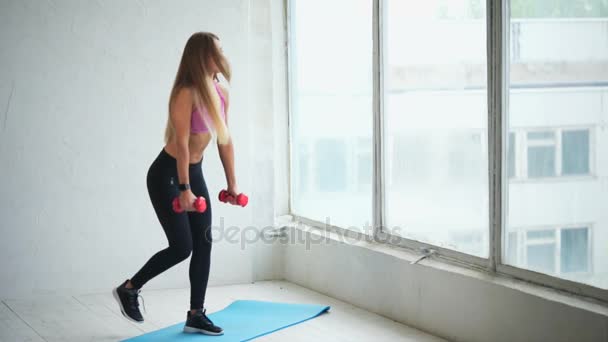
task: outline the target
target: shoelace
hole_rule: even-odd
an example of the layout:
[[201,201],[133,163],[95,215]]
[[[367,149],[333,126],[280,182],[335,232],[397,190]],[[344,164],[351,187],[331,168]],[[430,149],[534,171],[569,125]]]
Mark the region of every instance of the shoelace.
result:
[[206,308],[203,309],[199,311],[202,318],[206,323],[213,325],[213,322],[207,317],[206,312]]
[[141,289],[139,289],[135,292],[135,296],[129,296],[129,298],[132,302],[133,305],[134,303],[136,307],[138,306],[139,302],[138,303],[138,298],[141,298],[142,300],[142,305],[144,309],[144,312],[147,313],[145,305],[144,297],[140,295]]

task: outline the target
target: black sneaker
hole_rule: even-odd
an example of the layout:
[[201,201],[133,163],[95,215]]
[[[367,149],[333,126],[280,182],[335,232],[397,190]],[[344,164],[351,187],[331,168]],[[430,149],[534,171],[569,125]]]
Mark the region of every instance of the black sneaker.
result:
[[[138,297],[141,297],[143,301],[143,297],[139,296],[141,289],[130,288],[126,288],[127,279],[122,284],[117,287],[113,289],[113,295],[116,300],[120,306],[121,312],[127,319],[136,323],[143,323],[144,320],[139,310],[139,306]],[[145,305],[144,310],[145,312]]]
[[223,329],[213,324],[213,323],[206,315],[206,309],[203,308],[199,309],[193,314],[189,311],[187,313],[187,320],[184,327],[184,332],[189,333],[200,333],[208,335],[223,335]]

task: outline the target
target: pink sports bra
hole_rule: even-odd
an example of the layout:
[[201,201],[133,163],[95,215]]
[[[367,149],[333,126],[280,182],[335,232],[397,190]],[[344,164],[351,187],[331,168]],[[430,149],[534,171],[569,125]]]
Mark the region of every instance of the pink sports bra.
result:
[[[202,118],[198,108],[195,108],[192,113],[191,118],[191,133],[202,133],[210,131],[205,122]],[[214,82],[215,87],[221,99],[221,114],[224,120],[226,119],[225,108],[225,100],[221,90],[219,87],[217,82]],[[203,108],[203,113],[204,117],[211,121],[209,114],[206,108]]]

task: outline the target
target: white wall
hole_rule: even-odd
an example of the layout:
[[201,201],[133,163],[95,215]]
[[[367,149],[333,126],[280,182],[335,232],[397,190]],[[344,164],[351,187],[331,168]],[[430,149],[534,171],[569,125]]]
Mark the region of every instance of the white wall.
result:
[[[247,171],[251,180],[251,191],[256,195],[250,199],[252,215],[249,225],[259,231],[273,231],[275,217],[287,212],[288,189],[287,169],[284,165],[287,148],[287,100],[285,50],[284,5],[282,0],[256,0],[249,2],[251,7],[249,13],[249,50],[251,63],[249,67],[248,80],[248,96],[251,104],[242,114],[250,116],[251,128],[251,142],[248,150],[252,163]],[[254,251],[253,268],[253,280],[282,279],[282,250],[272,237],[268,238],[253,234],[246,234],[248,241],[257,241],[248,247]]]
[[500,278],[431,259],[424,260],[417,264],[409,264],[419,256],[384,245],[366,243],[332,233],[310,233],[307,229],[289,228],[290,242],[286,249],[284,273],[287,280],[411,326],[452,341],[510,341],[608,341],[608,308],[596,304],[586,303],[552,291],[504,278]]
[[[12,0],[0,2],[0,137],[0,174],[4,180],[0,197],[0,298],[32,293],[105,291],[134,274],[153,254],[168,244],[148,198],[145,176],[150,164],[161,150],[169,91],[187,38],[195,31],[212,31],[219,35],[233,67],[230,124],[234,135],[236,171],[239,188],[250,196],[250,205],[245,208],[234,207],[212,200],[214,229],[223,226],[271,225],[274,215],[272,197],[274,185],[272,153],[274,141],[255,140],[273,119],[273,78],[261,77],[251,81],[260,63],[265,71],[274,63],[264,53],[271,44],[270,2],[241,0],[205,1],[33,1]],[[228,242],[218,237],[216,229],[209,285],[244,282],[274,277],[281,267],[274,263],[276,248],[266,245],[260,248]],[[222,166],[213,144],[205,153],[203,170],[212,198],[226,185]],[[187,260],[147,283],[147,288],[188,287]],[[251,172],[262,167],[265,172]]]
[[[608,27],[608,21],[604,18],[552,19],[543,18],[541,19],[528,19],[512,20],[512,33],[517,35],[516,40],[521,52],[517,57],[518,60],[527,62],[570,61],[601,61],[608,53],[608,44],[605,44]],[[537,43],[542,40],[542,44]]]

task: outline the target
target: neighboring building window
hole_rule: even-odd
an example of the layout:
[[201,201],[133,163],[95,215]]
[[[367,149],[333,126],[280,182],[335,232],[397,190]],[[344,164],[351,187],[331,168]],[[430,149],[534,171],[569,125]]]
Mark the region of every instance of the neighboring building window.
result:
[[591,271],[590,259],[591,255],[590,238],[590,228],[585,226],[569,227],[515,230],[507,233],[507,243],[505,256],[509,263],[515,266],[522,266],[531,270],[553,275],[566,275],[570,273],[587,273]]
[[581,227],[579,228],[570,228],[561,230],[561,255],[560,260],[562,273],[579,272],[589,272],[589,230],[585,227]]
[[550,131],[542,131],[540,132],[531,132],[527,133],[527,156],[528,176],[529,178],[552,177],[556,175],[556,148],[555,133]]
[[569,131],[563,131],[562,136],[562,174],[567,175],[584,175],[590,173],[589,166],[589,130],[571,130]]
[[591,175],[591,140],[590,129],[565,129],[557,128],[533,131],[525,130],[515,130],[509,133],[507,141],[507,174],[509,179],[530,179],[547,178],[563,176]]
[[552,274],[556,273],[555,266],[556,247],[555,230],[538,230],[536,231],[528,231],[526,234],[526,264],[529,269]]

